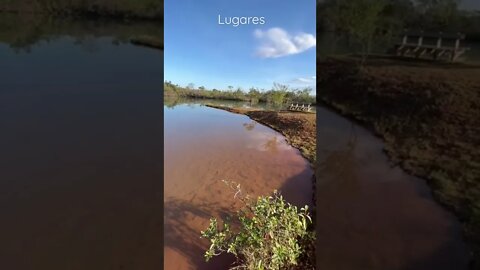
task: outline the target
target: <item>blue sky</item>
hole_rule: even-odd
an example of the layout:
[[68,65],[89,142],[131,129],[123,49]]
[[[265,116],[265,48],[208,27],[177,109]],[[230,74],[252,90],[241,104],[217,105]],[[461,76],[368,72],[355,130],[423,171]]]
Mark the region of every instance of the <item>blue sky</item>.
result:
[[[275,82],[301,88],[315,85],[315,62],[316,58],[315,37],[315,0],[214,0],[165,0],[165,62],[164,70],[165,80],[184,86],[190,83],[208,88],[226,89],[229,85],[246,89],[253,87],[269,89]],[[252,16],[265,17],[265,25],[241,25],[237,27],[218,24],[218,14],[222,17],[247,17]]]

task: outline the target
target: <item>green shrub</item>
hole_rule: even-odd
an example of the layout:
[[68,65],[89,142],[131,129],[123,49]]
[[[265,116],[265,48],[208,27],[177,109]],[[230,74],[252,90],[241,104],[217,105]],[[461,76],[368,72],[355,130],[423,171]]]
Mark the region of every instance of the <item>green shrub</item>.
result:
[[[262,196],[252,202],[248,196],[244,198],[238,197],[246,204],[233,219],[224,221],[219,225],[216,218],[212,218],[208,228],[201,232],[202,237],[208,239],[211,244],[205,255],[207,261],[213,257],[225,252],[235,255],[237,259],[237,264],[233,269],[253,269],[257,270],[270,269],[286,269],[299,264],[299,258],[305,250],[300,244],[302,240],[313,236],[307,229],[312,222],[308,212],[308,205],[300,209],[286,202],[276,190],[272,196]],[[238,184],[236,196],[242,193]]]

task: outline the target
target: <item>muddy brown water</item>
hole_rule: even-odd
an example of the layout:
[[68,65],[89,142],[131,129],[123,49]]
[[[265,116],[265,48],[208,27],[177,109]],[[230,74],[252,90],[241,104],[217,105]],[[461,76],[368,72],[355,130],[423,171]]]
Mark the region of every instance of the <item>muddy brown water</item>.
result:
[[0,269],[25,270],[47,269],[52,270],[161,269],[162,241],[162,154],[162,80],[163,52],[125,44],[113,44],[113,38],[90,38],[86,44],[71,37],[62,37],[33,45],[26,51],[17,51],[6,44],[0,43]]
[[164,173],[165,249],[164,253],[165,259],[164,269],[227,269],[233,258],[226,256],[216,258],[208,263],[204,262],[203,253],[209,245],[208,240],[200,239],[200,231],[205,229],[208,225],[210,217],[225,217],[237,210],[239,206],[234,194],[221,180],[228,180],[240,183],[244,192],[253,196],[270,194],[275,189],[279,190],[289,202],[301,206],[312,203],[312,179],[313,171],[310,165],[300,154],[298,150],[288,145],[282,135],[275,131],[251,120],[246,116],[207,107],[197,104],[183,104],[171,108],[165,107],[165,133],[164,142],[165,146],[164,159],[165,169]]
[[317,112],[318,144],[319,149],[317,179],[317,264],[319,269],[355,270],[385,270],[468,269],[468,251],[462,239],[461,227],[453,215],[438,205],[432,198],[431,192],[424,180],[408,175],[399,168],[390,164],[382,149],[384,144],[368,131],[328,110],[318,107]]

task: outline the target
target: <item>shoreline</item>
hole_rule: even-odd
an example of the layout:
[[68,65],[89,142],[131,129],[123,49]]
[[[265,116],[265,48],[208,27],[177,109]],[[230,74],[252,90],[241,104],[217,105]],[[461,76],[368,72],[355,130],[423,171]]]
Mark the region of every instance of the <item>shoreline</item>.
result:
[[324,86],[317,96],[318,102],[327,108],[365,127],[384,142],[384,150],[392,163],[399,165],[406,173],[425,179],[437,203],[453,213],[462,224],[465,239],[472,251],[472,270],[480,266],[480,185],[479,181],[480,169],[477,133],[480,111],[475,102],[480,102],[480,96],[475,89],[480,88],[480,68],[474,65],[460,64],[440,64],[392,59],[370,59],[362,69],[351,62],[356,60],[350,57],[331,57],[318,63],[320,72],[319,83]]

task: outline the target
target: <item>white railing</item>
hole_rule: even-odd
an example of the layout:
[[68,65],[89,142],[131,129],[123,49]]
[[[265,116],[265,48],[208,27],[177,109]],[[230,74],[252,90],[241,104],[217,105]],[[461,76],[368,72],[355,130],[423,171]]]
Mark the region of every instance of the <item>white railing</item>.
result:
[[310,104],[307,104],[306,106],[303,104],[301,104],[301,107],[298,103],[294,105],[293,103],[287,108],[291,111],[303,111],[307,112],[311,111],[312,108]]

